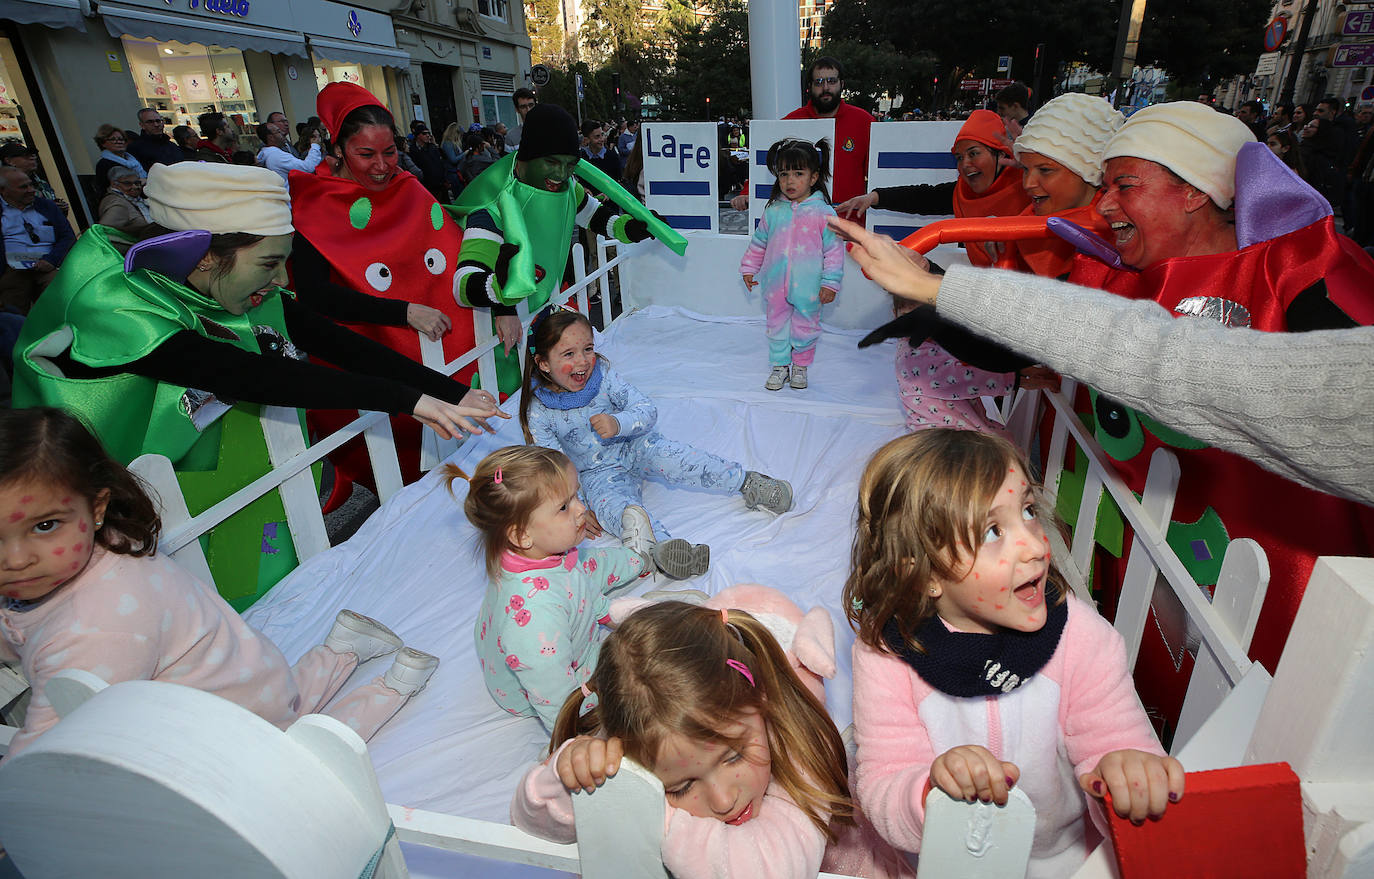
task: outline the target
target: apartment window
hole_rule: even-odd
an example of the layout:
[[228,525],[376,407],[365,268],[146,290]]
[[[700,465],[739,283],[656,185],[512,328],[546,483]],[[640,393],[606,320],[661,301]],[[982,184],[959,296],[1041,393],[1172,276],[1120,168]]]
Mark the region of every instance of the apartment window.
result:
[[478,0],[478,10],[481,15],[502,20],[506,20],[507,16],[507,4],[506,0]]

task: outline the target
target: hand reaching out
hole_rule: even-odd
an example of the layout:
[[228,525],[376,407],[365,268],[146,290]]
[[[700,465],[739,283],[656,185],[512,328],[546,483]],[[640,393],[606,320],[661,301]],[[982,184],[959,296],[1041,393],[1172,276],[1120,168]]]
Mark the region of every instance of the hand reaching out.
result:
[[849,199],[835,207],[837,214],[848,218],[861,219],[867,211],[878,204],[879,197],[875,190]]
[[519,317],[515,315],[500,315],[495,318],[495,326],[498,337],[502,344],[507,355],[520,343],[523,335],[523,328]]
[[416,303],[409,303],[406,312],[407,323],[414,329],[424,334],[433,341],[437,341],[446,333],[450,331],[452,326],[450,318],[441,311],[432,307]]
[[971,802],[975,800],[1005,805],[1011,788],[1019,778],[1019,769],[1015,764],[998,760],[988,749],[977,745],[967,745],[954,748],[937,757],[932,765],[930,773],[931,784],[954,798]]
[[622,742],[617,738],[603,739],[585,735],[574,738],[559,754],[554,768],[560,780],[569,791],[583,790],[589,793],[618,771],[623,754]]
[[1120,816],[1139,824],[1147,817],[1157,818],[1164,814],[1168,803],[1180,801],[1184,793],[1185,775],[1182,765],[1174,757],[1163,757],[1133,749],[1125,749],[1107,753],[1094,770],[1080,777],[1080,786],[1091,795],[1101,799],[1110,792],[1113,810]]
[[492,430],[486,419],[490,417],[510,418],[511,416],[497,408],[495,398],[487,391],[472,389],[465,394],[460,403],[456,405],[426,394],[417,401],[412,414],[418,421],[431,427],[444,439],[459,438],[465,432],[474,434]]

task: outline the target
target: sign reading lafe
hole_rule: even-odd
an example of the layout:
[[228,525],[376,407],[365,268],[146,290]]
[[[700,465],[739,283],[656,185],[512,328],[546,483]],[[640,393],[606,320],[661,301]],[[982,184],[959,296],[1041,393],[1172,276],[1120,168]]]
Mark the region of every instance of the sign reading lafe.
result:
[[[641,125],[639,137],[642,141],[646,202],[649,208],[663,216],[670,226],[681,231],[718,231],[718,183],[716,149],[717,125],[707,122],[683,123],[645,123]],[[626,187],[634,191],[635,181],[626,181]]]

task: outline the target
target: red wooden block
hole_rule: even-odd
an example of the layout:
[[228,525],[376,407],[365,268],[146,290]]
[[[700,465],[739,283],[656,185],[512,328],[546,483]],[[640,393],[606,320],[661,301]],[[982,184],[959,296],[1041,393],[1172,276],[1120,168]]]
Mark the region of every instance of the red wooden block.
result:
[[1209,771],[1187,773],[1184,797],[1177,803],[1170,804],[1161,819],[1138,826],[1116,815],[1107,802],[1111,833],[1121,879],[1264,879],[1300,879],[1306,875],[1306,852],[1298,778],[1286,762]]

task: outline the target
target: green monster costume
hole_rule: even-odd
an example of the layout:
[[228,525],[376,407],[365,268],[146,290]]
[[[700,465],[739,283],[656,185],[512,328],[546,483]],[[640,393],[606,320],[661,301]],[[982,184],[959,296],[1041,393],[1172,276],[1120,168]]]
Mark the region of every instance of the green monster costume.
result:
[[[89,378],[67,378],[53,359],[62,355],[93,369],[120,367],[148,355],[175,333],[187,331],[257,354],[272,348],[291,351],[278,288],[242,316],[230,314],[214,300],[159,272],[140,267],[126,273],[124,258],[110,239],[129,243],[114,230],[97,224],[82,235],[29,315],[15,349],[14,406],[59,406],[81,417],[115,459],[125,464],[144,453],[164,454],[171,460],[191,514],[196,515],[271,469],[256,404],[224,402],[205,392],[131,373]],[[236,609],[243,610],[297,565],[296,554],[285,527],[285,515],[279,495],[272,491],[217,527],[203,540],[210,568],[220,592]]]
[[[621,214],[595,202],[580,183],[570,179],[562,191],[551,191],[523,183],[515,173],[517,158],[525,161],[538,156],[577,154],[576,127],[564,111],[553,105],[538,105],[527,118],[520,153],[507,155],[480,174],[463,190],[457,204],[447,208],[466,228],[457,273],[459,302],[468,307],[512,306],[525,299],[532,315],[545,305],[560,285],[574,225],[578,223],[627,244],[652,236],[681,256],[686,250],[687,240],[602,171],[584,160],[574,166],[576,176],[604,194]],[[521,384],[519,351],[496,348],[499,391],[510,394]],[[544,148],[526,149],[537,141],[545,144]],[[565,138],[568,127],[573,132],[570,144]]]

